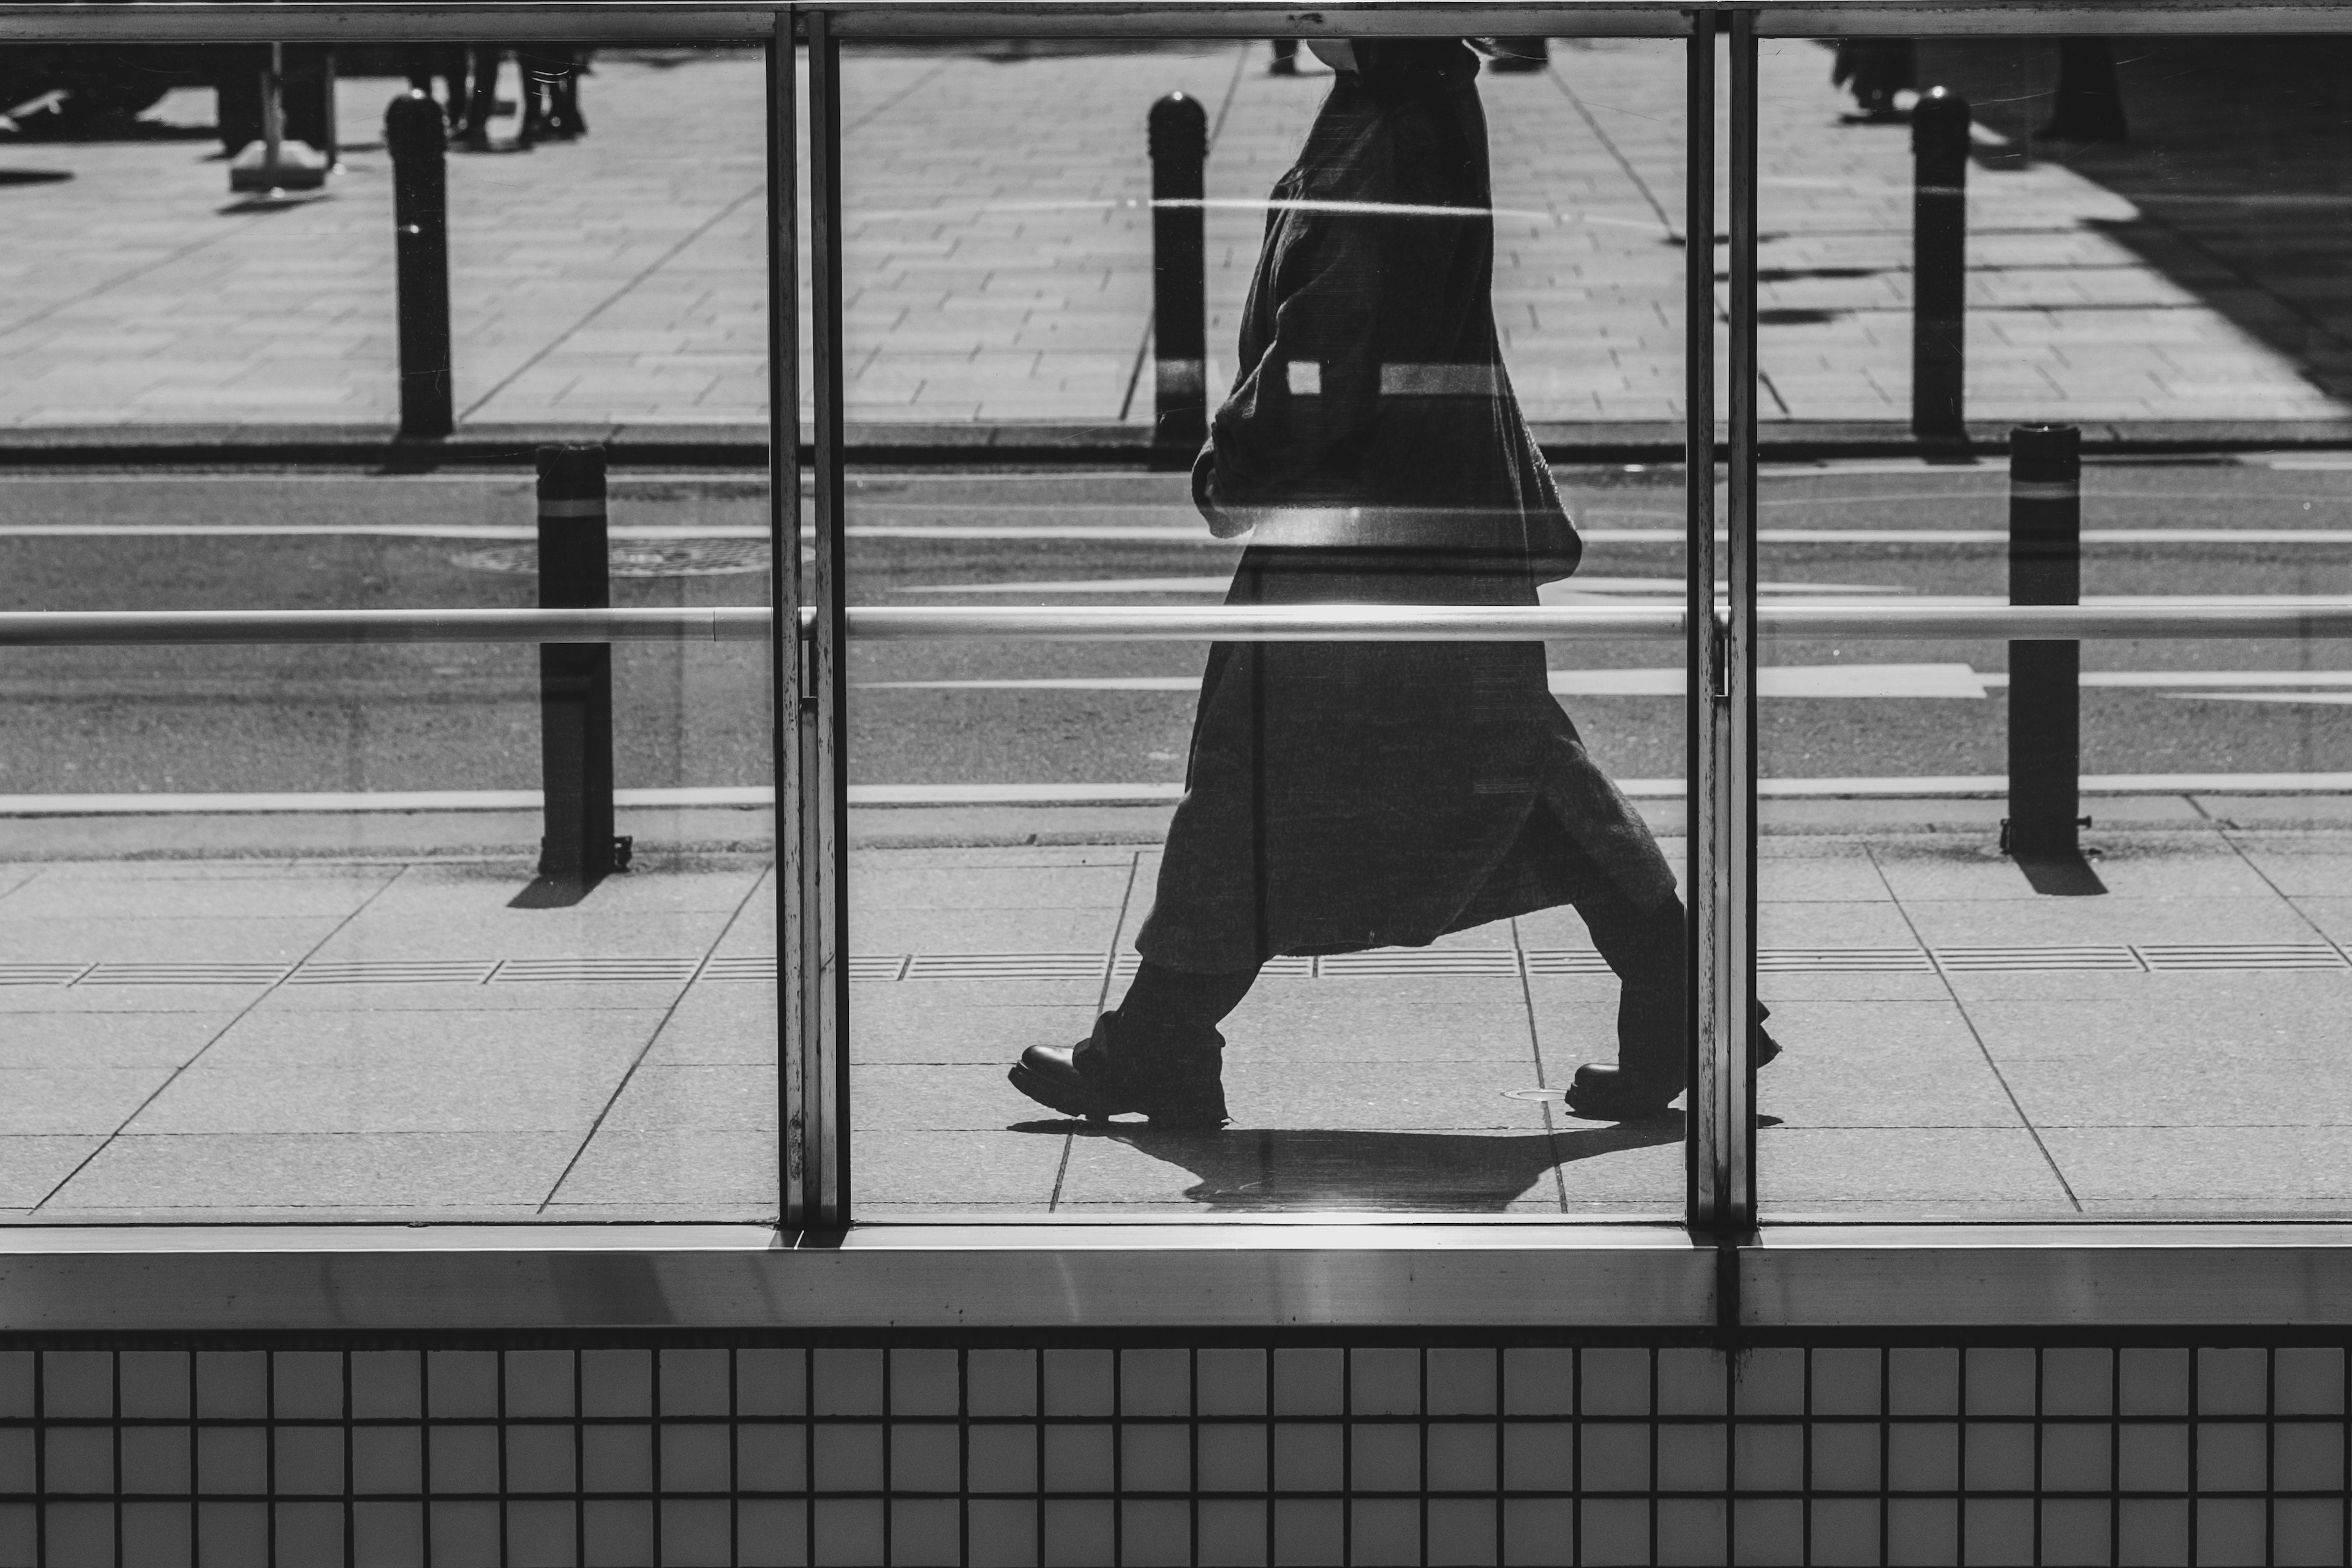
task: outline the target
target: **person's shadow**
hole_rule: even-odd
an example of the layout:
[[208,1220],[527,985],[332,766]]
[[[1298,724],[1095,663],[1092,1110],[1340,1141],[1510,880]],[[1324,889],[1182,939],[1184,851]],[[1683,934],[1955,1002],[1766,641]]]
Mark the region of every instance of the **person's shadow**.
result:
[[[1681,1142],[1685,1137],[1682,1114],[1678,1110],[1658,1120],[1547,1132],[1489,1135],[1410,1131],[1282,1129],[1160,1130],[1144,1121],[1041,1121],[1015,1123],[1011,1131],[1108,1140],[1191,1173],[1198,1181],[1181,1195],[1211,1210],[1231,1212],[1353,1209],[1498,1212],[1532,1193],[1558,1167],[1603,1155]],[[1066,1194],[1064,1201],[1089,1202],[1082,1191]],[[1679,1206],[1679,1184],[1664,1206]]]

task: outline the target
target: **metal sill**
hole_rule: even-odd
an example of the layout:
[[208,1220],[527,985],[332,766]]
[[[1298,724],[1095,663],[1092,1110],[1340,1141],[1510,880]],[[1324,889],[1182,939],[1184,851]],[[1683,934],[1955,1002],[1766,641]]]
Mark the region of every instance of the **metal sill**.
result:
[[[1718,1254],[1671,1226],[1308,1221],[1285,1225],[884,1225],[819,1238],[749,1226],[274,1226],[16,1229],[0,1236],[0,1334],[1051,1330],[1589,1330],[1685,1334],[1716,1328]],[[2309,1327],[2352,1322],[2352,1226],[1809,1226],[1772,1229],[1736,1252],[1743,1327],[1764,1330],[2247,1325]]]

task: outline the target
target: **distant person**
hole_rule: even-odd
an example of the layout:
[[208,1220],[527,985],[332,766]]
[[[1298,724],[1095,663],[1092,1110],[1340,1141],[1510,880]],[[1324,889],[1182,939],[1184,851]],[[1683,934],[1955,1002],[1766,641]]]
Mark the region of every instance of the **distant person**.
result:
[[[1272,956],[1425,946],[1444,933],[1559,904],[1574,904],[1621,984],[1616,1064],[1579,1068],[1568,1100],[1580,1114],[1615,1120],[1659,1115],[1685,1086],[1685,918],[1670,869],[1644,821],[1594,762],[1549,689],[1539,641],[1217,643],[1207,657],[1181,803],[1171,826],[1153,909],[1136,939],[1142,963],[1123,999],[1076,1047],[1031,1047],[1009,1075],[1022,1093],[1070,1116],[1142,1113],[1165,1125],[1214,1127],[1225,1120],[1220,1025]],[[1193,500],[1215,535],[1250,535],[1228,605],[1536,605],[1538,584],[1573,573],[1582,547],[1519,411],[1500,354],[1491,300],[1493,228],[1486,137],[1473,51],[1455,39],[1310,40],[1337,75],[1296,166],[1276,183],[1240,333],[1239,374],[1192,471]]]
[[1856,111],[1843,118],[1853,123],[1896,123],[1906,117],[1895,102],[1897,93],[1916,90],[1916,48],[1908,38],[1847,38],[1839,40],[1832,61],[1832,85],[1849,88],[1856,102]]
[[[585,68],[587,50],[562,44],[538,43],[513,47],[519,94],[516,146],[529,148],[542,141],[577,139],[588,127],[579,107],[578,79]],[[500,66],[509,50],[499,46],[476,47],[472,54],[472,94],[466,119],[465,146],[472,152],[490,151],[490,124],[500,108],[496,92]]]
[[419,45],[408,46],[404,56],[404,71],[411,89],[435,98],[435,80],[439,78],[445,89],[436,100],[442,105],[446,128],[452,135],[463,135],[470,96],[471,50],[465,45]]
[[540,45],[517,50],[518,68],[525,96],[522,137],[527,143],[543,140],[572,140],[586,133],[587,126],[579,108],[579,79],[585,68],[587,51],[569,46]]

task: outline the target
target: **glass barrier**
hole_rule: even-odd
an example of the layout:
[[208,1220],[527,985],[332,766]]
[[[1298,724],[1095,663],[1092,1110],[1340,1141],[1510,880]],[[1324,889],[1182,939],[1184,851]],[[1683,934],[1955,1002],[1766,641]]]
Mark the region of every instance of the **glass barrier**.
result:
[[[1876,635],[1767,638],[1760,688],[1760,986],[1780,1055],[1758,1079],[1759,1201],[1767,1216],[2072,1220],[2341,1216],[2352,1204],[2345,1162],[2347,815],[2352,732],[2336,719],[2352,682],[2352,647],[2331,637],[2102,637],[2077,642]],[[2059,604],[2253,609],[2344,593],[2352,542],[2342,455],[2294,452],[2302,419],[2340,414],[2336,368],[2313,319],[2311,193],[2332,175],[2293,150],[2303,135],[2342,136],[2342,107],[2289,39],[2177,39],[2105,43],[1923,40],[1768,47],[1765,55],[1761,359],[1783,430],[1839,419],[1966,420],[1929,458],[1768,466],[1760,486],[1761,597],[1766,606]],[[1915,187],[1945,205],[1914,222]],[[2129,456],[2163,441],[2184,456]]]
[[[1673,1219],[1685,1191],[1679,1121],[1588,1121],[1565,1103],[1580,1064],[1615,1065],[1621,1030],[1641,1056],[1639,1094],[1663,1106],[1679,1090],[1683,642],[1662,637],[1499,644],[853,637],[847,650],[852,1119],[858,1215],[1435,1210]],[[1584,537],[1579,569],[1520,424],[1551,445],[1680,447],[1684,47],[1677,42],[1503,40],[1482,64],[1456,46],[1399,46],[1351,68],[1260,40],[1241,44],[973,43],[844,49],[845,407],[853,441],[929,447],[939,468],[853,470],[846,492],[849,605],[966,607],[1504,604],[1681,606],[1683,509],[1678,468],[1619,463],[1561,470],[1556,483]],[[1384,171],[1341,143],[1411,121],[1463,153]]]
[[[0,700],[0,808],[10,817],[0,870],[0,1065],[8,1081],[0,1205],[16,1222],[749,1220],[777,1214],[776,909],[768,647],[758,642],[534,646],[446,641],[411,644],[10,647]],[[216,146],[235,131],[246,66],[91,126],[36,126],[0,151],[0,168],[52,167],[74,177],[10,191],[12,219],[41,264],[16,298],[47,323],[9,328],[5,419],[69,445],[103,419],[137,426],[138,443],[201,447],[233,422],[269,458],[206,466],[9,469],[0,476],[0,605],[10,611],[353,610],[766,605],[769,526],[765,483],[730,475],[629,472],[535,498],[533,442],[719,405],[763,420],[760,331],[762,80],[756,55],[601,53],[568,106],[593,128],[542,118],[524,151],[515,60],[505,58],[482,106],[488,152],[470,154],[460,90],[448,170],[459,434],[509,443],[503,461],[405,473],[291,463],[288,453],[380,441],[398,404],[390,177],[381,129],[401,61],[341,58],[340,173],[304,189],[295,91],[284,89],[276,188],[236,191]]]

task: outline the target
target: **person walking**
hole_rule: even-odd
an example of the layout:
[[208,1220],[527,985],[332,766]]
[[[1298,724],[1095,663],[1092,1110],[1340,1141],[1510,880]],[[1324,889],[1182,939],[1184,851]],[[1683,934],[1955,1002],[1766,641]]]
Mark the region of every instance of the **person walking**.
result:
[[[1155,904],[1136,939],[1142,963],[1122,1001],[1076,1047],[1032,1046],[1009,1074],[1019,1091],[1065,1114],[1097,1118],[1139,1111],[1160,1125],[1214,1127],[1227,1120],[1219,1027],[1270,957],[1427,944],[1444,933],[1563,903],[1575,905],[1621,984],[1617,1063],[1580,1067],[1568,1097],[1577,1112],[1617,1121],[1663,1113],[1686,1076],[1685,918],[1667,864],[1642,817],[1592,760],[1549,688],[1542,644],[1517,642],[1220,642],[1208,652],[1182,796],[1167,839]],[[1232,605],[1536,605],[1538,585],[1575,571],[1582,547],[1520,412],[1501,357],[1490,300],[1494,225],[1477,56],[1457,39],[1311,40],[1336,77],[1297,164],[1276,184],[1240,333],[1239,374],[1192,470],[1193,500],[1214,534],[1249,539],[1226,601]]]

